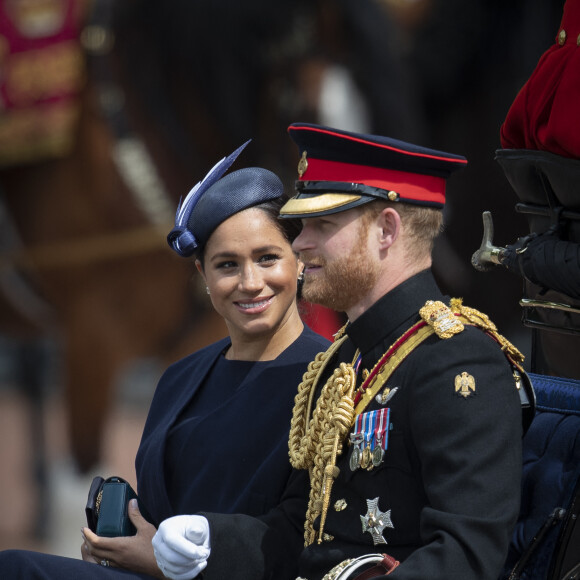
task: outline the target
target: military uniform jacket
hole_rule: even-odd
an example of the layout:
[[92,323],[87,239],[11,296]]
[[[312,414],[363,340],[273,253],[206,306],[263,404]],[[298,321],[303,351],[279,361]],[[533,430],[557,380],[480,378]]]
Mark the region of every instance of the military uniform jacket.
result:
[[[358,468],[353,471],[349,463],[352,447],[346,443],[336,465],[341,469],[333,485],[322,544],[315,543],[304,549],[297,548],[296,532],[302,537],[309,485],[306,471],[297,472],[280,507],[261,520],[233,519],[207,514],[212,530],[212,551],[206,571],[206,578],[295,578],[291,550],[299,549],[298,572],[304,579],[317,580],[342,560],[366,553],[385,552],[402,562],[388,577],[394,580],[495,580],[500,571],[519,510],[521,467],[521,409],[510,366],[496,342],[479,329],[468,325],[462,332],[446,340],[432,335],[409,354],[384,385],[394,392],[385,404],[374,399],[364,412],[389,408],[388,439],[382,462],[371,470]],[[390,292],[347,328],[348,338],[337,357],[350,363],[356,347],[362,354],[361,369],[370,369],[399,337],[419,320],[418,312],[428,299],[448,302],[440,293],[430,272],[425,270]],[[368,528],[369,515],[382,516],[381,544]],[[255,569],[233,571],[223,565],[224,548],[230,561],[239,559]],[[467,379],[468,389],[458,389],[462,377]]]

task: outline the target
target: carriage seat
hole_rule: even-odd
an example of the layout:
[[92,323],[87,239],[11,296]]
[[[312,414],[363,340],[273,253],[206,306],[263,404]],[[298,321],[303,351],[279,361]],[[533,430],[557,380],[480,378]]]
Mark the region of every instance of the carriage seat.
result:
[[501,579],[544,580],[573,580],[580,579],[580,464],[580,381],[529,373],[536,395],[536,414],[523,440],[523,469],[521,509],[510,547],[507,561]]

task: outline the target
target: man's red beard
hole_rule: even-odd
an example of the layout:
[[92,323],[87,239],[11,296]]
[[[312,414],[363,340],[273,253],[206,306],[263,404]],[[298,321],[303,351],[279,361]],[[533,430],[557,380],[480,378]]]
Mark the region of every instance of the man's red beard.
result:
[[337,311],[345,312],[358,303],[370,292],[377,282],[379,274],[378,267],[373,267],[366,252],[366,240],[359,233],[358,240],[350,254],[329,262],[320,257],[309,260],[307,252],[300,256],[305,263],[320,266],[322,270],[313,276],[305,275],[302,295],[305,300],[322,305]]

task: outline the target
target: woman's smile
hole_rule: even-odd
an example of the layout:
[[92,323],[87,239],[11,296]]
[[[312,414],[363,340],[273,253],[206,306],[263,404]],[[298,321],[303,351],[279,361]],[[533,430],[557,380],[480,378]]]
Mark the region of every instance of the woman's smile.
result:
[[234,304],[247,314],[256,314],[260,313],[264,311],[269,307],[272,302],[274,297],[270,296],[272,297],[255,299],[251,300],[235,301]]

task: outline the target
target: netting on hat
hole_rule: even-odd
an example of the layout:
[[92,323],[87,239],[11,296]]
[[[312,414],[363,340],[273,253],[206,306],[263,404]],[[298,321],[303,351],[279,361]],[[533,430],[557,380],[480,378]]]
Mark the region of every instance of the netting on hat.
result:
[[267,201],[279,198],[283,195],[283,186],[281,180],[272,172],[262,168],[253,167],[242,169],[231,173],[222,178],[207,190],[194,209],[187,224],[187,228],[191,231],[201,245],[205,244],[214,230],[224,221],[240,211]]

